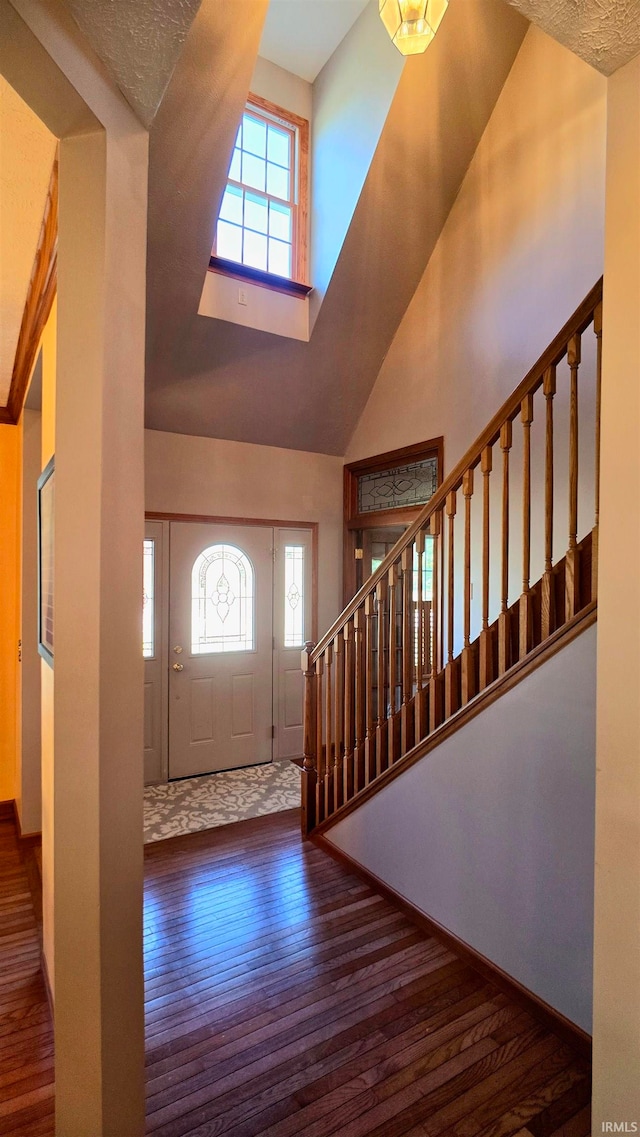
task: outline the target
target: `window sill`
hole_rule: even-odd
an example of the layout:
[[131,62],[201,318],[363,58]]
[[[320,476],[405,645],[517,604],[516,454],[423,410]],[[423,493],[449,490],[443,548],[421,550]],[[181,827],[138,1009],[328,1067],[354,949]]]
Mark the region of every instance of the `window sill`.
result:
[[219,274],[301,299],[305,299],[312,290],[312,286],[232,261],[212,255],[209,262],[209,270]]

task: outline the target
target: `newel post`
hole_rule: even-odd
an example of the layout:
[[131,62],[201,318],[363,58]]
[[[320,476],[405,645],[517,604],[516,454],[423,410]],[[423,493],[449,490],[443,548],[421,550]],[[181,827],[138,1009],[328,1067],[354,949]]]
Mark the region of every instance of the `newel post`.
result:
[[304,750],[302,771],[301,804],[301,823],[303,836],[307,837],[316,824],[316,805],[317,757],[315,753],[317,710],[317,695],[315,669],[311,659],[315,644],[310,641],[306,643],[301,655],[301,665],[304,675]]

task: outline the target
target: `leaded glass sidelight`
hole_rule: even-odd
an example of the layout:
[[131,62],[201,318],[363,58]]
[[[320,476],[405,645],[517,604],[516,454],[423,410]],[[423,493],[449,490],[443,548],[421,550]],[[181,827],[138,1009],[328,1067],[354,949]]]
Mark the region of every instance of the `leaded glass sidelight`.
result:
[[206,549],[197,557],[192,570],[192,654],[250,651],[255,650],[254,615],[254,570],[248,557],[237,547],[226,544],[217,544]]
[[152,659],[155,655],[155,597],[154,593],[155,573],[155,541],[151,539],[145,539],[143,543],[143,613],[142,628],[143,658]]
[[301,545],[285,545],[284,597],[284,648],[303,647],[305,640],[304,614],[305,606],[304,583],[304,563],[305,547]]

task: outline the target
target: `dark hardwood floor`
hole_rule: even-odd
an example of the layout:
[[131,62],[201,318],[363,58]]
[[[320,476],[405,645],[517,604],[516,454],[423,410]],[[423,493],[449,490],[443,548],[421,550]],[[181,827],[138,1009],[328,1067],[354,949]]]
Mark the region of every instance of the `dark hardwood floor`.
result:
[[[300,841],[297,812],[276,815],[146,846],[145,953],[147,1046],[147,1132],[158,1137],[211,1137],[215,1135],[291,1137],[395,1137],[510,1137],[587,1137],[589,1130],[589,1071],[585,1063],[560,1040],[318,848]],[[45,993],[38,967],[38,938],[24,866],[10,822],[0,825],[0,902],[1,910],[0,1135],[52,1134],[52,1038]]]
[[13,820],[0,820],[0,1134],[33,1137],[53,1134],[53,1031],[40,963],[40,936],[29,878],[37,869],[32,845],[19,846]]
[[383,1137],[454,1134],[458,1137],[524,1137],[585,1137],[589,1132],[589,1070],[561,1041],[355,877],[313,845],[300,842],[297,813],[284,813],[146,847],[147,1131],[157,1137],[211,1137],[215,1135],[287,1137]]

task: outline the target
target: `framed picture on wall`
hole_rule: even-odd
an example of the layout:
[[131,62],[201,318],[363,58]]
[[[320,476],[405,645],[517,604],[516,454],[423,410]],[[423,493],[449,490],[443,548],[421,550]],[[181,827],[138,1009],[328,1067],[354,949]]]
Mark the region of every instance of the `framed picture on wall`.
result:
[[53,635],[53,586],[54,564],[54,458],[52,457],[39,478],[37,485],[38,511],[38,595],[39,613],[38,618],[39,654],[53,667],[54,640]]

